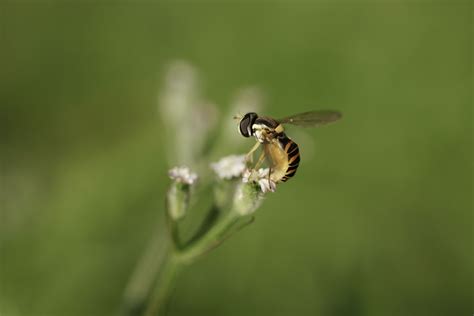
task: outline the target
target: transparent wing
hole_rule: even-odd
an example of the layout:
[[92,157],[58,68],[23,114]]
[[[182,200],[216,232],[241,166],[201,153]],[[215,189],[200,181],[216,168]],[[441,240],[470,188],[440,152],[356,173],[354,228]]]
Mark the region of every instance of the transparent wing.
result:
[[283,124],[289,124],[306,127],[314,127],[324,125],[338,120],[343,116],[340,112],[332,110],[320,110],[316,111],[311,111],[297,114],[283,118],[277,121]]

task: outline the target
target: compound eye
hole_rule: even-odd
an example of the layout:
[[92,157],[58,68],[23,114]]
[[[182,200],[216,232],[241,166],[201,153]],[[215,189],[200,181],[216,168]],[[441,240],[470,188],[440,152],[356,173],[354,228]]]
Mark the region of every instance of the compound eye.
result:
[[246,114],[245,114],[239,124],[239,131],[241,135],[245,137],[249,137],[253,135],[254,134],[252,128],[258,116],[255,112],[250,112]]
[[240,122],[239,127],[239,131],[242,136],[246,137],[250,137],[252,133],[251,124],[251,120],[249,115],[248,114],[244,116],[244,117]]

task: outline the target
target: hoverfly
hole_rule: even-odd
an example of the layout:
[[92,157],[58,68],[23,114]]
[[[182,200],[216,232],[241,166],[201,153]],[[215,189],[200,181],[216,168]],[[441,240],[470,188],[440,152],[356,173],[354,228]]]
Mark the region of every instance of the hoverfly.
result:
[[255,136],[257,142],[247,155],[248,160],[252,161],[253,154],[262,144],[263,148],[262,153],[255,166],[256,170],[266,157],[270,167],[269,174],[269,179],[276,183],[285,181],[294,176],[299,165],[300,159],[300,154],[298,145],[294,142],[285,134],[283,124],[289,124],[306,127],[315,127],[327,124],[336,121],[342,117],[341,112],[330,110],[319,110],[306,112],[290,116],[280,119],[275,119],[268,117],[260,116],[256,113],[250,112],[244,115],[241,119],[238,127],[241,135],[245,137]]

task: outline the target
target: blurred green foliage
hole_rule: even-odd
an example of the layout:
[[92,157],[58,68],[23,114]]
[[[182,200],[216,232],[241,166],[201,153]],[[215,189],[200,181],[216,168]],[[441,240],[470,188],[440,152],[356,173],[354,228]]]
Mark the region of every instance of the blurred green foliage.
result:
[[[473,7],[471,1],[363,1],[166,2],[42,2],[2,1],[0,5],[1,48],[0,59],[1,252],[0,315],[114,315],[118,309],[125,284],[162,217],[164,196],[168,183],[166,153],[168,149],[156,107],[166,63],[177,58],[187,60],[202,71],[204,96],[216,102],[224,113],[239,88],[255,84],[266,92],[266,113],[277,117],[310,109],[333,108],[344,112],[344,121],[326,128],[306,131],[308,147],[301,145],[302,161],[297,176],[269,196],[257,214],[256,222],[184,272],[179,279],[168,310],[171,315],[467,315],[473,312],[472,301],[472,19]],[[228,144],[225,153],[245,152]],[[298,143],[298,130],[292,136]]]

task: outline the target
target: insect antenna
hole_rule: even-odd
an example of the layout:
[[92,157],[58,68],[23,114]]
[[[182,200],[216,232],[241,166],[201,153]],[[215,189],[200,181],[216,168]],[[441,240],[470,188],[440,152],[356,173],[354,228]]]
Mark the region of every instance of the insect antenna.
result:
[[233,116],[234,121],[235,120],[239,120],[240,121],[243,117],[243,115],[241,114],[237,114]]

